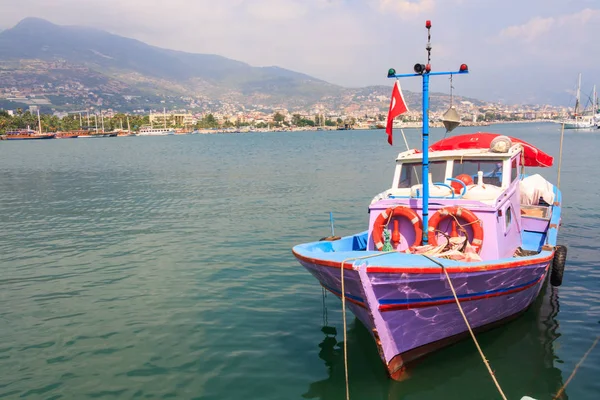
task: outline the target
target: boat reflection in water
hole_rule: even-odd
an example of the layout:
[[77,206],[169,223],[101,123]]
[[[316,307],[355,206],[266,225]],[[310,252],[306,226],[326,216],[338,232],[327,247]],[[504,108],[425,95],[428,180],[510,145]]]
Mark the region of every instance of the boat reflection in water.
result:
[[[361,399],[488,399],[500,397],[472,341],[465,340],[447,348],[431,354],[416,363],[403,382],[388,380],[385,368],[378,357],[375,344],[369,331],[355,318],[348,331],[348,357],[350,392],[352,400]],[[559,310],[558,299],[558,289],[546,282],[539,297],[521,317],[506,325],[477,335],[478,340],[501,386],[508,398],[520,398],[525,395],[538,399],[552,398],[564,384],[561,371],[554,364],[563,362],[554,354],[554,343],[559,336],[557,316]],[[319,356],[328,368],[328,378],[312,383],[302,398],[313,399],[343,399],[345,395],[345,385],[343,343],[343,334],[339,328],[337,335],[327,334],[320,344]],[[564,392],[560,399],[568,399]]]

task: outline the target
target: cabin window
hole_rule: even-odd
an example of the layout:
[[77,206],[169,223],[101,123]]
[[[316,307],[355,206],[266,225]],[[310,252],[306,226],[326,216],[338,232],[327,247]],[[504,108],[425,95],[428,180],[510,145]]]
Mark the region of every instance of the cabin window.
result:
[[[415,185],[422,184],[422,163],[403,163],[398,188],[409,188]],[[446,161],[429,162],[429,172],[431,173],[433,182],[445,182],[446,165]]]
[[453,177],[463,174],[466,174],[472,177],[474,183],[477,184],[477,175],[478,171],[483,171],[483,183],[497,186],[501,186],[502,180],[502,160],[482,161],[463,160],[462,162],[459,160],[455,160],[453,164]]
[[507,232],[509,228],[512,221],[512,210],[511,206],[510,206],[506,208],[505,213],[505,232]]
[[513,158],[511,162],[511,182],[514,182],[517,178],[519,174],[519,163],[517,158]]

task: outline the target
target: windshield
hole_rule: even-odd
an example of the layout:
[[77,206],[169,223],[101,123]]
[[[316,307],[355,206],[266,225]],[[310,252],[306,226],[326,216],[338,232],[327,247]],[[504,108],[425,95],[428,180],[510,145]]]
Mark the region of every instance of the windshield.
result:
[[483,171],[483,183],[492,185],[501,186],[502,178],[502,161],[498,160],[486,161],[461,161],[455,159],[453,169],[453,177],[463,174],[466,174],[472,177],[474,183],[477,183],[477,171]]
[[[402,165],[400,180],[397,188],[409,188],[418,184],[422,184],[422,163],[406,163]],[[429,162],[429,172],[431,173],[433,182],[444,182],[445,180],[446,161]]]

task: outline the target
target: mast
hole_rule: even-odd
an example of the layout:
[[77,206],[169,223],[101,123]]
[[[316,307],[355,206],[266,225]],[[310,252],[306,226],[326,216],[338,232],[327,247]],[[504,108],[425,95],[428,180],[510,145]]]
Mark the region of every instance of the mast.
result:
[[94,114],[95,124],[95,132],[98,133],[97,115],[98,114]]
[[423,196],[422,204],[423,234],[422,241],[423,245],[428,245],[428,229],[429,183],[429,155],[428,157],[429,145],[429,81],[431,76],[444,75],[467,74],[469,72],[467,64],[461,64],[458,71],[442,72],[431,72],[430,56],[431,54],[431,36],[430,32],[431,26],[431,21],[427,20],[425,26],[428,31],[428,40],[426,48],[428,54],[427,65],[418,63],[414,65],[414,74],[397,74],[393,68],[388,71],[388,78],[400,78],[421,76],[423,84],[422,108],[423,112],[422,139],[422,166]]
[[101,121],[102,133],[106,132],[105,131],[104,122],[103,113],[101,110]]
[[131,133],[130,127],[129,116],[127,116],[127,121],[128,133]]
[[90,123],[89,110],[86,110],[87,120],[87,127],[89,131]]
[[166,108],[163,108],[163,113],[164,123],[164,127],[166,130]]
[[149,116],[150,121],[151,129],[153,128],[152,115],[152,111],[150,111],[150,118]]
[[578,79],[578,83],[577,87],[576,96],[575,112],[574,117],[578,116],[579,112],[580,102],[580,95],[581,77],[581,73],[579,73]]
[[596,89],[596,85],[594,85],[593,88],[593,97],[592,102],[593,108],[592,117],[594,117],[594,119],[597,112],[597,98]]
[[38,122],[39,134],[42,134],[42,129],[40,116],[39,109],[38,107],[37,112]]

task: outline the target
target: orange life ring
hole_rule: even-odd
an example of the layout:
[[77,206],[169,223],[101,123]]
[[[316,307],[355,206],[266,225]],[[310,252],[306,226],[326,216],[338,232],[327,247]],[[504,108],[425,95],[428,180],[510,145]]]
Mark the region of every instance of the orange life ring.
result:
[[446,207],[439,210],[430,218],[428,225],[428,242],[432,245],[437,245],[437,239],[436,230],[443,219],[447,217],[452,216],[463,219],[467,222],[472,229],[473,233],[473,238],[471,244],[479,254],[480,253],[483,242],[484,233],[481,221],[473,212],[465,208],[458,206],[452,206],[450,207]]
[[423,224],[421,219],[417,213],[409,207],[401,206],[387,208],[384,212],[380,213],[374,222],[372,234],[373,241],[377,250],[381,251],[383,248],[383,230],[391,218],[397,216],[404,216],[412,223],[415,231],[415,241],[411,247],[419,246],[422,242],[423,228]]

